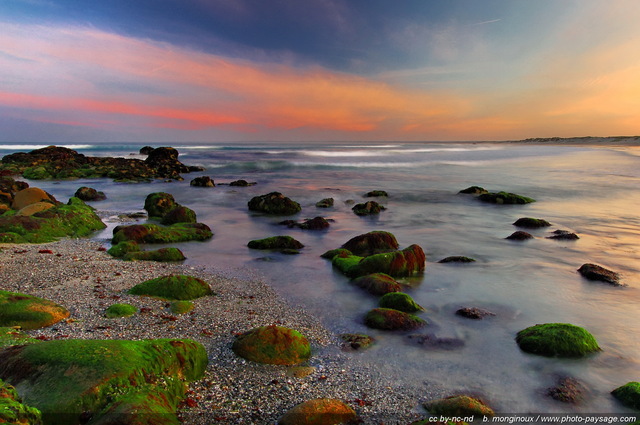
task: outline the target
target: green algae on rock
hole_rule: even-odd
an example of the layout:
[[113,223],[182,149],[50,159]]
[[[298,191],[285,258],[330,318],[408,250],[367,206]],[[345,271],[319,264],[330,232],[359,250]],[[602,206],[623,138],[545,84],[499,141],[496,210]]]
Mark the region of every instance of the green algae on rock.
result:
[[367,313],[365,320],[365,324],[369,327],[382,330],[413,330],[424,326],[428,323],[423,319],[411,314],[388,308],[375,308]]
[[175,314],[185,314],[193,310],[194,306],[193,302],[189,301],[175,301],[171,302],[169,307],[171,312]]
[[321,255],[320,257],[332,260],[336,255],[340,256],[344,258],[353,255],[350,251],[343,248],[339,248],[335,249],[329,250],[322,254]]
[[157,192],[151,193],[145,198],[144,208],[147,212],[150,218],[160,219],[167,213],[178,205],[174,198],[171,194],[164,192]]
[[[21,395],[25,403],[41,410],[44,423],[53,423],[61,425],[83,423],[81,418],[89,416],[96,423],[135,423],[131,419],[137,419],[141,423],[179,423],[174,413],[185,392],[185,381],[192,381],[202,377],[208,361],[207,353],[202,345],[192,340],[184,339],[159,339],[138,341],[116,340],[57,340],[22,346],[15,346],[0,351],[0,378],[21,389]],[[124,410],[130,416],[126,422],[117,416],[124,411],[117,406],[141,404],[139,414],[134,410]],[[163,418],[173,419],[169,422],[161,421],[153,422],[146,416],[151,412]]]
[[278,425],[333,425],[355,423],[358,418],[355,411],[349,406],[340,400],[325,398],[319,398],[306,401],[295,406],[286,412],[278,421]]
[[96,189],[85,186],[82,186],[76,190],[74,196],[84,201],[101,201],[106,199],[104,192],[98,191]]
[[334,206],[334,199],[332,198],[325,198],[320,201],[319,201],[314,205],[318,208],[329,208]]
[[161,224],[166,225],[170,225],[178,223],[197,223],[197,218],[196,213],[191,209],[183,205],[179,205],[168,211],[161,219]]
[[549,323],[535,325],[518,332],[516,342],[523,351],[534,354],[551,357],[555,357],[578,358],[600,350],[596,340],[588,331],[581,327],[570,324],[562,323]]
[[366,290],[373,295],[377,295],[378,296],[401,291],[401,287],[399,283],[389,275],[382,273],[373,273],[373,274],[362,276],[355,279],[351,282],[355,285]]
[[479,399],[465,395],[457,395],[430,401],[424,404],[424,406],[432,415],[453,416],[462,417],[477,416],[479,417],[486,416],[490,417],[496,415],[492,408],[488,406]]
[[392,233],[384,231],[372,231],[354,237],[341,246],[341,248],[348,250],[355,255],[364,257],[375,254],[391,252],[398,249],[399,245],[395,237]]
[[110,306],[105,310],[105,317],[110,318],[129,317],[137,313],[137,309],[135,306],[128,304],[122,303],[118,303]]
[[535,200],[531,198],[516,194],[502,191],[495,193],[484,193],[479,195],[478,198],[481,201],[489,203],[500,204],[521,204],[519,205],[535,202]]
[[3,348],[15,345],[22,345],[41,342],[40,340],[33,338],[27,334],[13,327],[0,327],[0,350]]
[[233,351],[238,355],[248,360],[260,363],[283,365],[293,365],[301,363],[309,359],[311,352],[310,345],[306,337],[297,331],[289,328],[273,325],[255,328],[237,336],[232,347]]
[[630,382],[617,388],[610,393],[617,399],[625,406],[633,409],[640,410],[640,382]]
[[301,207],[300,204],[278,192],[272,192],[264,195],[253,197],[248,203],[248,209],[251,211],[255,211],[273,215],[292,215],[301,211]]
[[209,239],[214,236],[211,230],[207,225],[200,223],[179,223],[168,226],[163,226],[148,223],[146,224],[138,224],[123,226],[117,226],[114,230],[114,234],[112,240],[112,244],[117,244],[123,241],[135,241],[139,243],[171,243],[191,241],[201,241]]
[[138,243],[134,241],[123,241],[114,245],[106,251],[111,256],[118,258],[124,257],[128,253],[133,252],[137,252],[142,251]]
[[304,245],[292,237],[290,236],[275,236],[271,237],[265,238],[250,241],[247,246],[251,249],[267,250],[272,249],[300,249],[304,247]]
[[29,295],[1,290],[0,291],[0,326],[8,326],[6,327],[18,326],[26,330],[43,328],[49,326],[69,317],[70,313],[67,309],[49,300]]
[[37,409],[23,404],[22,401],[14,387],[0,379],[0,423],[15,424],[41,425],[42,423],[41,412]]
[[145,281],[136,285],[128,291],[132,295],[143,295],[155,297],[168,300],[190,300],[213,294],[209,284],[203,280],[192,276],[182,275],[167,275]]
[[128,252],[121,258],[126,261],[145,261],[168,262],[184,261],[186,258],[180,249],[173,247],[167,247],[154,250],[132,252]]
[[373,215],[378,214],[382,211],[386,210],[386,207],[383,206],[374,201],[368,201],[364,203],[359,203],[352,207],[352,211],[358,216]]
[[356,276],[361,276],[373,273],[385,273],[393,277],[405,277],[417,275],[424,271],[426,258],[423,249],[418,245],[414,244],[402,250],[388,253],[377,254],[365,257],[352,268],[348,270],[347,275]]
[[379,301],[379,307],[384,308],[388,308],[397,310],[408,313],[412,313],[420,311],[424,311],[424,308],[417,304],[410,295],[400,292],[389,292],[382,296]]

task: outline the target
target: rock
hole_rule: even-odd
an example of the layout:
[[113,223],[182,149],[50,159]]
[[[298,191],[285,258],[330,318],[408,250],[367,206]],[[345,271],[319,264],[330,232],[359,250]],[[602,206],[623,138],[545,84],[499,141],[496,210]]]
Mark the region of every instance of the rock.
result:
[[322,230],[327,228],[330,226],[329,221],[319,216],[312,219],[307,219],[300,223],[293,220],[286,220],[277,224],[285,225],[290,228],[296,227],[305,230]]
[[539,219],[527,217],[522,217],[524,218],[520,218],[513,223],[514,226],[531,229],[536,229],[551,226],[551,223],[543,219]]
[[136,224],[124,226],[116,226],[112,240],[112,244],[117,244],[123,241],[134,241],[140,243],[147,243],[151,244],[158,243],[173,243],[191,241],[203,241],[211,238],[213,234],[208,226],[202,223],[179,223],[168,226],[162,226],[154,224]]
[[10,347],[0,352],[0,378],[13,383],[18,388],[25,403],[42,411],[43,423],[54,424],[73,424],[86,423],[89,417],[92,423],[111,424],[150,424],[153,418],[162,418],[157,424],[179,423],[175,413],[178,405],[185,393],[186,382],[197,380],[203,376],[208,361],[207,352],[201,344],[189,339],[168,339],[133,341],[123,340],[83,340],[71,339],[46,341],[30,345]]
[[192,179],[190,182],[190,186],[199,187],[215,187],[215,184],[213,180],[208,176],[203,176]]
[[0,351],[4,348],[16,345],[22,345],[41,342],[40,340],[33,338],[26,333],[19,330],[13,327],[0,327]]
[[167,275],[145,281],[136,285],[127,292],[134,295],[144,295],[169,300],[190,300],[210,295],[214,295],[208,283],[196,277],[184,275]]
[[188,173],[194,170],[178,161],[179,152],[175,149],[170,147],[159,147],[151,151],[145,161],[147,165],[154,169],[156,173],[156,177],[163,178],[167,178],[177,180],[183,180],[179,173]]
[[611,284],[615,286],[623,286],[620,282],[620,277],[618,273],[614,272],[596,264],[586,263],[581,266],[578,271],[582,276],[589,280],[600,281]]
[[42,425],[41,412],[37,409],[23,404],[22,400],[13,386],[0,379],[0,423],[15,424]]
[[373,273],[373,274],[362,276],[355,279],[351,282],[355,285],[366,290],[373,295],[377,295],[377,296],[401,291],[401,285],[390,276],[383,273]]
[[375,190],[369,192],[364,195],[366,197],[388,197],[388,195],[386,191],[380,190]]
[[412,313],[420,311],[424,311],[424,308],[417,304],[410,295],[401,292],[395,291],[390,291],[382,296],[379,301],[379,307],[384,308],[388,308],[397,310],[402,311],[408,313]]
[[184,261],[186,258],[180,249],[173,247],[166,247],[155,250],[128,252],[121,258],[126,261],[145,261],[168,262]]
[[292,215],[301,211],[301,205],[278,192],[272,192],[264,195],[253,197],[248,204],[248,209],[252,211],[256,211],[274,215]]
[[118,303],[110,306],[105,310],[105,318],[113,318],[128,317],[132,316],[137,313],[137,308],[133,305],[122,303]]
[[546,324],[539,324],[525,329],[517,333],[516,341],[522,351],[534,354],[551,357],[562,357],[573,358],[582,357],[590,353],[601,351],[594,337],[587,331],[583,328],[574,325],[563,323],[548,323]]
[[35,187],[31,187],[19,191],[15,193],[13,201],[11,207],[16,210],[19,210],[31,204],[41,202],[45,202],[50,203],[54,205],[58,203],[53,197],[43,190],[39,188]]
[[343,341],[342,348],[348,350],[356,350],[365,349],[371,346],[375,341],[375,339],[369,335],[345,333],[339,335],[340,339]]
[[510,240],[521,241],[529,240],[534,238],[533,235],[523,231],[516,231],[509,236],[504,239]]
[[174,198],[171,194],[163,192],[150,193],[145,199],[144,208],[147,211],[149,218],[161,219],[164,215],[173,209],[178,205]]
[[321,254],[321,257],[327,259],[332,259],[337,255],[344,256],[342,257],[352,256],[353,254],[349,250],[342,248],[337,248],[339,249],[335,249],[324,252],[326,253]]
[[355,214],[361,216],[378,214],[382,211],[387,209],[386,208],[374,201],[369,201],[365,203],[356,204],[352,209]]
[[49,326],[69,317],[70,313],[66,308],[46,299],[24,294],[0,290],[0,326],[7,327],[18,326],[25,330],[37,329]]
[[180,223],[196,223],[197,221],[196,213],[191,209],[185,206],[180,205],[175,207],[166,213],[162,218],[160,222],[164,225],[170,225]]
[[233,351],[238,355],[248,360],[260,363],[284,365],[293,365],[301,363],[309,359],[311,354],[310,345],[306,337],[295,330],[280,326],[272,325],[256,328],[237,336],[232,347]]
[[405,277],[417,275],[423,273],[425,268],[425,256],[424,252],[420,246],[414,244],[400,251],[396,251],[388,253],[377,254],[365,257],[355,263],[344,272],[349,276],[356,277],[374,273],[385,273],[393,277]]
[[241,179],[239,180],[233,181],[229,183],[230,186],[239,187],[245,187],[252,186],[258,184],[255,182],[248,182],[245,180]]
[[556,230],[552,236],[548,236],[547,239],[562,240],[578,240],[579,236],[575,233],[564,230]]
[[437,350],[452,351],[464,347],[465,343],[464,341],[458,338],[440,338],[433,334],[424,334],[420,335],[409,335],[408,338],[409,339],[424,349],[433,350]]
[[491,316],[495,316],[495,313],[487,310],[475,307],[465,307],[457,310],[456,314],[463,317],[476,320],[480,320],[486,317]]
[[127,253],[132,252],[139,252],[141,249],[138,243],[134,241],[123,241],[114,245],[106,251],[107,253],[114,257],[119,258],[124,257]]
[[325,198],[315,204],[316,207],[319,208],[329,208],[334,206],[334,199],[332,198]]
[[84,201],[100,201],[106,199],[106,195],[102,192],[90,187],[82,186],[76,190],[74,196]]
[[180,300],[178,301],[172,301],[170,304],[170,309],[171,313],[181,315],[181,314],[185,314],[193,310],[194,306],[193,302],[189,301]]
[[512,193],[504,192],[499,192],[497,193],[486,193],[478,195],[478,199],[484,202],[498,204],[526,204],[530,203],[535,202],[535,200],[524,196]]
[[472,258],[463,256],[449,256],[437,262],[442,263],[468,263],[475,262],[476,260]]
[[144,146],[139,150],[139,154],[144,155],[149,155],[154,149],[153,147],[149,146]]
[[22,208],[16,212],[16,216],[33,216],[33,215],[47,210],[55,207],[55,205],[51,203],[47,202],[37,202],[28,205]]
[[373,231],[355,237],[343,244],[341,248],[347,249],[354,255],[363,257],[375,254],[390,252],[397,250],[399,246],[395,236],[391,233],[383,231]]
[[475,416],[481,417],[486,416],[491,417],[495,415],[493,409],[480,400],[476,398],[466,395],[456,395],[441,399],[433,400],[424,404],[424,406],[432,415],[436,416],[440,415],[449,417],[454,416],[462,417]]
[[640,410],[640,382],[630,382],[617,388],[610,393],[617,399],[626,407],[631,408],[636,410]]
[[29,183],[22,181],[17,181],[13,178],[7,175],[0,175],[0,191],[11,195],[11,199],[13,199],[13,194],[29,187]]
[[472,186],[465,189],[459,191],[459,193],[464,194],[480,195],[489,193],[487,190],[481,187],[477,186]]
[[321,398],[306,401],[295,406],[284,414],[278,421],[278,425],[331,425],[355,423],[357,419],[357,415],[353,409],[341,401],[336,399]]
[[384,308],[375,308],[367,313],[365,320],[365,324],[369,327],[382,330],[413,330],[425,326],[428,322],[414,315],[396,310]]
[[573,404],[577,404],[583,401],[586,390],[583,384],[574,378],[568,377],[559,378],[557,385],[546,390],[546,395],[558,401]]
[[259,249],[263,250],[268,249],[300,249],[304,247],[304,245],[290,236],[275,236],[266,238],[263,239],[253,240],[248,243],[248,247],[251,249]]

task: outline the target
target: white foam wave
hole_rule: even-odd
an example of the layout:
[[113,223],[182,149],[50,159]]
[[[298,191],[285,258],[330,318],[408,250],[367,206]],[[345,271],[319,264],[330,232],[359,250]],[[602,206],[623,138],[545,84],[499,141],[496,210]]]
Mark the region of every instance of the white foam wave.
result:
[[[33,150],[38,149],[45,148],[53,145],[49,144],[36,145],[30,144],[0,144],[0,150]],[[62,147],[75,150],[82,149],[89,149],[97,147],[96,145],[79,144],[77,145],[56,145],[54,146]]]

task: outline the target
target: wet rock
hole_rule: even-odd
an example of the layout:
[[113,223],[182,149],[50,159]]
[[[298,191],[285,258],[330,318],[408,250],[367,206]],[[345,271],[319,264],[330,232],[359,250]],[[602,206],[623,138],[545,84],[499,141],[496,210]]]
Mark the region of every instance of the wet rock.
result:
[[255,182],[249,182],[245,180],[241,179],[239,180],[233,181],[229,183],[230,186],[239,187],[245,187],[252,186],[258,184]]
[[532,218],[528,217],[520,218],[513,223],[514,226],[531,229],[536,229],[551,226],[551,223],[543,219]]
[[396,291],[392,291],[385,294],[380,298],[379,303],[379,307],[384,308],[389,308],[401,311],[408,313],[412,313],[425,310],[424,308],[416,303],[411,296],[405,293],[400,292]]
[[420,246],[414,244],[400,251],[371,255],[363,258],[345,271],[348,276],[356,277],[374,273],[385,273],[393,277],[405,277],[417,275],[423,273],[425,268],[425,256],[424,252]]
[[477,186],[472,186],[465,189],[459,191],[459,193],[464,194],[479,195],[488,193],[488,192],[485,188]]
[[535,238],[531,234],[523,231],[516,231],[509,236],[504,239],[510,240],[521,241],[523,241]]
[[134,241],[123,241],[114,245],[106,251],[111,256],[118,258],[124,257],[128,253],[133,252],[137,252],[141,251],[140,245]]
[[317,208],[329,208],[334,206],[334,199],[332,198],[325,198],[315,204]]
[[437,262],[442,263],[468,263],[475,262],[476,260],[472,258],[464,256],[449,256]]
[[70,313],[66,308],[49,300],[24,294],[0,290],[0,326],[6,327],[19,326],[25,330],[37,329],[49,326],[69,317]]
[[197,218],[196,213],[191,209],[182,205],[178,205],[169,211],[163,216],[161,220],[161,224],[166,225],[170,225],[180,223],[197,223]]
[[501,191],[503,192],[492,193],[488,193],[480,194],[478,197],[479,200],[484,202],[498,204],[521,204],[519,205],[535,202],[535,200],[524,196],[512,193]]
[[214,295],[208,283],[201,279],[192,276],[184,275],[167,275],[145,281],[136,285],[127,292],[133,295],[145,295],[167,300],[190,300],[210,295]]
[[306,337],[295,330],[280,326],[272,325],[256,328],[237,336],[232,346],[233,351],[239,356],[252,361],[260,363],[284,365],[293,365],[301,363],[307,360],[311,354],[310,345]]
[[571,324],[561,323],[549,323],[545,324],[539,324],[525,329],[519,332],[516,337],[516,341],[521,350],[530,353],[550,357],[555,357],[578,358],[594,352],[600,351],[598,344],[594,337],[585,329]]
[[304,245],[290,236],[274,236],[266,238],[255,240],[250,241],[247,246],[251,249],[258,249],[262,250],[273,249],[292,249],[296,250],[304,247]]
[[215,187],[215,184],[212,178],[208,176],[200,176],[202,177],[197,177],[191,180],[190,182],[190,186],[199,187]]
[[301,222],[297,222],[294,220],[286,220],[277,224],[285,225],[290,228],[299,228],[305,230],[322,230],[328,228],[330,225],[329,220],[319,216],[312,219],[308,219]]
[[557,385],[546,389],[546,395],[556,400],[564,403],[577,404],[583,401],[585,396],[586,390],[585,386],[581,382],[574,378],[570,377],[564,377],[559,379]]
[[15,193],[11,207],[16,210],[19,210],[31,204],[39,202],[45,202],[53,204],[59,204],[50,194],[39,188],[35,187],[30,187]]
[[145,261],[168,262],[174,262],[183,261],[187,258],[179,248],[172,247],[159,248],[161,249],[131,252],[128,252],[121,258],[126,261]]
[[601,281],[616,286],[623,286],[620,282],[620,278],[619,274],[596,264],[586,263],[581,266],[578,271],[582,276],[589,280],[597,281]]
[[161,147],[153,149],[145,160],[147,165],[155,170],[155,176],[161,178],[177,180],[183,180],[179,173],[186,173],[202,169],[199,167],[191,168],[181,163],[178,159],[179,154],[177,150],[171,147]]
[[84,201],[100,201],[106,199],[106,195],[102,192],[90,187],[83,186],[83,187],[78,188],[74,195],[76,197]]
[[148,195],[145,199],[144,208],[147,212],[150,218],[160,219],[167,213],[178,205],[174,198],[171,194],[164,192],[156,192]]
[[373,295],[384,295],[389,293],[402,291],[399,283],[389,275],[382,273],[373,273],[375,274],[366,275],[355,279],[351,282],[357,286],[366,290]]
[[610,393],[617,399],[625,406],[636,410],[640,410],[640,382],[630,382],[617,388]]
[[361,216],[378,214],[382,211],[387,209],[386,208],[374,201],[369,201],[365,203],[356,204],[352,209],[355,214]]
[[418,335],[409,335],[407,338],[417,345],[424,349],[433,350],[453,351],[464,347],[465,343],[464,341],[458,338],[452,338],[446,337],[444,338],[438,337],[434,334],[422,334]]
[[399,246],[395,237],[392,233],[383,231],[373,231],[355,237],[343,244],[341,248],[349,250],[354,255],[363,257],[375,254],[390,252],[397,250]]
[[42,420],[41,413],[38,409],[25,405],[14,387],[0,379],[0,423],[15,424],[42,425]]
[[139,150],[139,154],[144,155],[149,155],[154,149],[153,147],[149,146],[144,146]]
[[562,240],[578,240],[580,237],[576,234],[572,232],[564,230],[557,230],[555,231],[554,231],[552,236],[548,236],[547,239]]
[[321,254],[321,257],[327,259],[332,259],[337,255],[343,256],[344,257],[353,256],[353,254],[349,250],[342,248],[337,248],[339,249],[335,249],[324,252],[326,253]]
[[441,399],[433,400],[424,404],[424,407],[433,415],[466,417],[474,415],[479,417],[486,416],[491,417],[495,415],[493,409],[477,398],[466,395],[456,395]]
[[248,204],[248,209],[252,211],[256,211],[274,215],[292,215],[301,211],[301,205],[278,192],[272,192],[264,195],[253,197]]
[[202,223],[178,223],[168,226],[162,226],[154,224],[136,224],[125,226],[116,226],[114,229],[114,235],[112,239],[112,244],[117,244],[124,241],[134,241],[140,243],[147,243],[151,244],[158,243],[173,243],[191,241],[201,241],[210,239],[213,235],[211,229],[206,225]]
[[382,330],[413,330],[424,326],[428,323],[423,319],[414,315],[396,310],[384,308],[377,308],[368,312],[365,318],[365,324],[369,327]]
[[130,304],[122,303],[118,303],[110,306],[105,310],[105,318],[115,318],[128,317],[132,316],[137,313],[137,308]]
[[346,350],[356,350],[365,349],[369,347],[375,343],[375,339],[369,335],[345,333],[339,335],[340,339],[343,341],[342,348]]
[[321,398],[306,401],[295,406],[284,414],[278,421],[278,425],[332,425],[353,423],[357,423],[357,416],[354,410],[343,402],[336,399]]
[[386,191],[382,190],[375,190],[369,192],[364,195],[366,197],[388,197],[388,193]]
[[491,312],[491,311],[480,308],[474,307],[465,307],[457,310],[456,314],[463,317],[476,320],[480,320],[486,317],[491,316],[495,316],[495,313]]

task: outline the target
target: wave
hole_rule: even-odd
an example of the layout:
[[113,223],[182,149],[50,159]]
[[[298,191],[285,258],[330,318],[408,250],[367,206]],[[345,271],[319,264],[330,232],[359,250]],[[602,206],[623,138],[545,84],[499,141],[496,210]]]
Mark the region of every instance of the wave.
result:
[[[80,144],[66,145],[39,144],[38,145],[30,144],[9,144],[11,145],[0,144],[0,150],[12,150],[16,151],[33,150],[44,148],[51,146],[55,146],[62,147],[75,150],[84,149],[95,149],[100,147],[97,145]],[[112,147],[107,147],[110,149]]]

